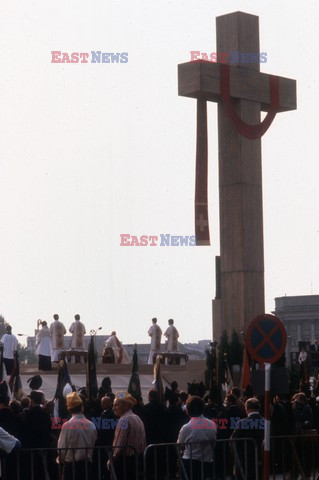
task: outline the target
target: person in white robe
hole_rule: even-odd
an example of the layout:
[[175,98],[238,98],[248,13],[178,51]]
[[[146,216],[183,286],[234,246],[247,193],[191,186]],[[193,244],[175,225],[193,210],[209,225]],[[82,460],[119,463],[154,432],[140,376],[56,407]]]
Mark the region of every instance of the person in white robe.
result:
[[162,332],[161,328],[157,325],[157,318],[153,318],[152,321],[152,326],[148,329],[148,334],[151,338],[151,344],[149,356],[148,360],[148,364],[152,365],[153,363],[153,359],[155,354],[160,353],[161,347],[161,342]]
[[168,322],[169,326],[165,332],[163,336],[167,337],[166,346],[166,352],[170,353],[171,352],[178,352],[179,350],[178,341],[179,335],[178,331],[174,325],[174,321],[175,320],[172,319],[168,320]]
[[128,354],[124,348],[122,344],[117,337],[115,331],[113,331],[110,337],[106,340],[105,344],[105,348],[110,348],[113,350],[115,361],[115,363],[122,364],[128,364],[130,363],[130,359]]
[[37,355],[38,353],[39,359],[39,370],[46,371],[51,370],[52,367],[51,362],[52,349],[51,334],[46,321],[39,321],[38,324],[42,326],[42,330],[36,330],[36,336],[35,351]]
[[72,335],[70,348],[74,350],[83,350],[85,349],[84,340],[84,336],[86,332],[85,326],[84,325],[80,320],[80,315],[76,314],[74,318],[75,318],[75,322],[72,323],[70,327],[69,331]]
[[3,348],[3,362],[4,362],[7,375],[11,375],[14,367],[14,355],[17,350],[18,346],[18,342],[16,337],[12,333],[12,329],[10,325],[6,325],[6,333],[2,337],[0,342]]
[[60,352],[64,350],[64,335],[66,334],[66,330],[64,324],[60,321],[59,320],[59,315],[57,314],[53,314],[54,322],[51,323],[50,328],[51,337],[52,343],[52,361],[54,362],[58,362],[59,360],[59,356]]

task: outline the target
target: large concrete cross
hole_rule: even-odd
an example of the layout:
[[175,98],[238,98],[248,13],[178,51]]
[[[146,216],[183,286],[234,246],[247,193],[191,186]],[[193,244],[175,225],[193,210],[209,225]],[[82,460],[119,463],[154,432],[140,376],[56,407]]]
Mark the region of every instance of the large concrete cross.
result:
[[[196,174],[207,176],[207,159],[206,101],[218,102],[219,187],[220,231],[220,262],[215,263],[221,267],[217,274],[216,298],[213,302],[213,335],[215,340],[219,341],[222,330],[226,329],[229,335],[234,328],[239,333],[259,314],[265,313],[264,296],[264,264],[262,190],[261,145],[261,138],[254,140],[244,137],[230,120],[225,103],[221,101],[221,91],[224,87],[220,77],[222,69],[219,63],[199,63],[189,62],[178,66],[178,83],[179,95],[196,98],[198,103],[197,126],[197,161]],[[296,81],[289,79],[260,73],[260,63],[246,63],[229,66],[230,82],[229,91],[234,110],[242,121],[251,125],[260,124],[260,110],[267,112],[272,109],[271,85],[274,80],[279,90],[276,112],[281,112],[296,109]],[[240,12],[236,12],[217,17],[217,53],[235,52],[250,53],[259,53],[259,17]],[[209,238],[207,208],[207,177],[203,185],[196,179],[196,190],[198,194],[198,202],[195,208],[197,225],[199,216],[203,227],[207,228],[208,236],[202,240],[202,244],[209,244]]]

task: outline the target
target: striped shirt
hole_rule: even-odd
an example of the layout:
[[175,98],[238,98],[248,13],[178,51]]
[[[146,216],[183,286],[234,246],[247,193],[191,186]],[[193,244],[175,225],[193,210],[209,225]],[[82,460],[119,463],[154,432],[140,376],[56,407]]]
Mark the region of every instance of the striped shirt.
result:
[[116,457],[122,453],[127,456],[134,455],[135,450],[137,454],[142,454],[146,447],[146,439],[144,425],[142,421],[138,416],[133,413],[131,409],[128,409],[120,418],[115,431],[114,439],[113,443],[113,447],[124,447],[128,446],[132,447],[136,450],[129,448],[123,448],[125,449],[115,448],[113,450],[113,456]]

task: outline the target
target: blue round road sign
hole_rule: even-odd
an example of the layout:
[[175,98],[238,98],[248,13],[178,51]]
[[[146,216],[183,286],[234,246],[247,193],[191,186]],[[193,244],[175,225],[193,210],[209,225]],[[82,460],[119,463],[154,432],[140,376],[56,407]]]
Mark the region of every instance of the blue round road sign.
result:
[[269,314],[263,314],[258,316],[249,324],[246,336],[246,346],[251,357],[259,363],[274,363],[279,360],[285,351],[287,340],[287,336],[285,328],[283,324],[276,316]]

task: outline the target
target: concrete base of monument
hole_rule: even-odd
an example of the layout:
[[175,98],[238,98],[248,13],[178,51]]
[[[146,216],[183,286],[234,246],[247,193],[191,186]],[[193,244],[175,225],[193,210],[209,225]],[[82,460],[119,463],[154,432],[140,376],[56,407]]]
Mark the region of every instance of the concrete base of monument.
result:
[[[177,381],[180,390],[187,390],[187,383],[204,381],[204,374],[207,363],[203,360],[198,361],[190,361],[185,365],[161,365],[161,371],[164,388],[169,385],[173,380]],[[27,382],[29,378],[35,375],[40,375],[43,381],[41,389],[44,393],[47,400],[51,400],[54,396],[57,383],[58,364],[53,364],[52,370],[47,372],[38,371],[37,365],[20,365],[20,374],[24,392],[27,395],[31,392]],[[127,389],[131,375],[132,365],[108,364],[99,364],[97,366],[97,373],[98,385],[100,385],[104,377],[109,376],[111,380],[113,392],[124,391]],[[152,383],[154,379],[153,374],[153,366],[143,364],[139,366],[139,374],[143,398],[146,402],[148,391],[154,387]],[[73,384],[78,388],[86,387],[86,364],[68,364],[69,373]]]

